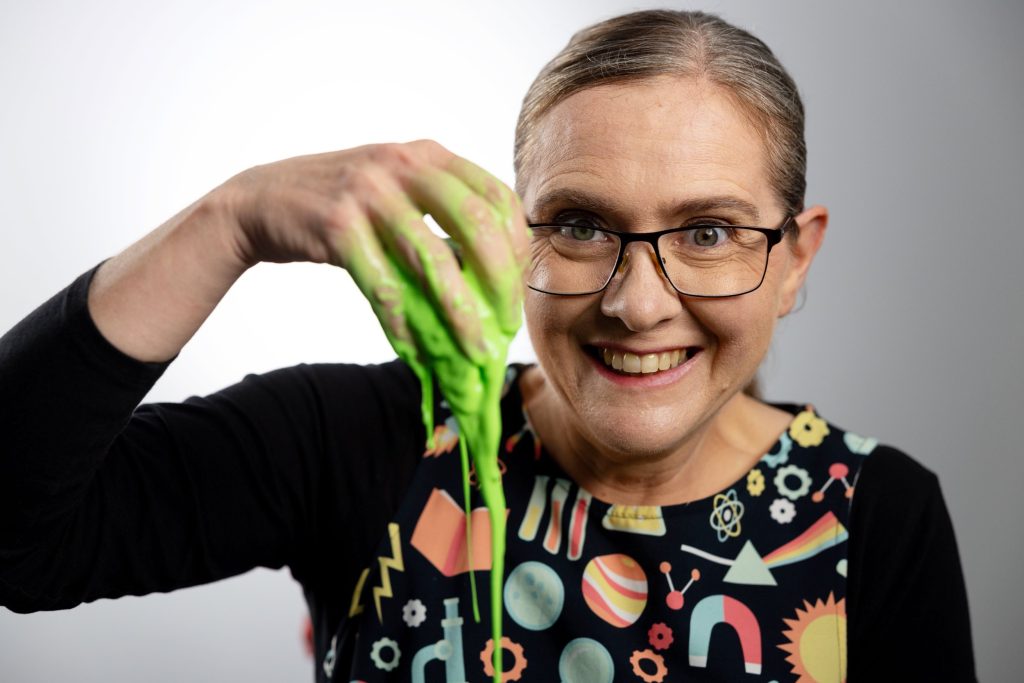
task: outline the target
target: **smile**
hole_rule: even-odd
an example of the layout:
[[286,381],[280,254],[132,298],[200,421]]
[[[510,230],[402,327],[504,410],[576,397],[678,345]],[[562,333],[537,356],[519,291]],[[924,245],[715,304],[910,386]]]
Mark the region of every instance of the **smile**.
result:
[[597,353],[606,366],[624,374],[638,375],[643,374],[653,374],[675,368],[687,360],[692,353],[688,348],[682,348],[656,353],[638,354],[605,348],[600,348]]

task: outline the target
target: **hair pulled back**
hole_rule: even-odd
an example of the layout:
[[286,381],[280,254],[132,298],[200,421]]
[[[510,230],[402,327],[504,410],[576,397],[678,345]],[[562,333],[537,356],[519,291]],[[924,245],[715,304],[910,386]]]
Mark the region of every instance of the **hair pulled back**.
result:
[[806,184],[806,146],[804,138],[804,109],[795,83],[769,48],[761,40],[713,15],[697,11],[645,10],[615,17],[590,26],[575,34],[564,49],[542,69],[525,96],[516,127],[514,150],[514,167],[519,188],[536,152],[536,131],[540,120],[550,109],[576,92],[595,86],[672,75],[703,79],[722,88],[731,96],[758,131],[765,145],[769,177],[784,211],[794,215],[802,210]]

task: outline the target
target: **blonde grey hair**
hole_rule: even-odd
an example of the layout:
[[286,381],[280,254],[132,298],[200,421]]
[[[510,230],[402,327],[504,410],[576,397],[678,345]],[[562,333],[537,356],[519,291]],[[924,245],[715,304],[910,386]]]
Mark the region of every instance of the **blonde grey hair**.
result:
[[646,10],[615,17],[581,30],[542,70],[526,94],[516,127],[514,157],[517,189],[522,189],[536,152],[536,133],[539,121],[553,107],[575,93],[591,87],[668,75],[700,78],[725,89],[757,129],[765,145],[769,177],[784,212],[795,215],[802,210],[806,184],[806,147],[804,139],[804,109],[795,83],[763,41],[713,15],[697,11]]

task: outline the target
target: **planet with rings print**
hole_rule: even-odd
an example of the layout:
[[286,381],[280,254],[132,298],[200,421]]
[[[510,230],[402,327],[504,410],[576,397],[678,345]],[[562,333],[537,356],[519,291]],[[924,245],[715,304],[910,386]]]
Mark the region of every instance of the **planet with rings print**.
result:
[[586,603],[595,614],[608,623],[618,628],[624,628],[636,622],[646,606],[648,591],[648,583],[644,571],[634,559],[624,554],[610,554],[593,558],[587,565],[584,571],[582,583],[582,592]]

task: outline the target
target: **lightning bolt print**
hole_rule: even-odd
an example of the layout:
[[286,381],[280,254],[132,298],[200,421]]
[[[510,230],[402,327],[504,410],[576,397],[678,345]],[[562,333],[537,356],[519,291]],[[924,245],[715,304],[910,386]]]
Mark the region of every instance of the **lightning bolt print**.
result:
[[389,569],[404,573],[404,564],[402,556],[399,529],[399,524],[391,522],[388,526],[388,531],[391,547],[391,557],[385,556],[378,557],[380,569],[380,586],[373,587],[373,593],[378,619],[382,624],[381,598],[391,598],[393,594],[390,580]]
[[362,602],[362,595],[365,583],[370,571],[370,568],[365,568],[361,573],[353,592],[350,608],[348,615],[350,618],[362,613],[364,609]]

